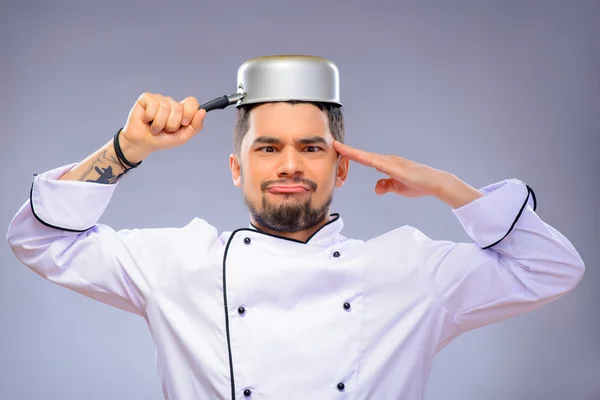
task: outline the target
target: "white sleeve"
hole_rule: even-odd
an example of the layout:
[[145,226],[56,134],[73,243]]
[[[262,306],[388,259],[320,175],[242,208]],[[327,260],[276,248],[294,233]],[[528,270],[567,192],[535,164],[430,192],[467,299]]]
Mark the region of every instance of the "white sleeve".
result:
[[18,260],[43,278],[99,301],[139,315],[143,315],[148,297],[173,253],[172,248],[176,228],[123,230],[116,231],[98,222],[109,202],[118,184],[103,184],[88,182],[56,180],[76,164],[70,164],[35,176],[30,196],[11,221],[7,234],[7,241]]
[[453,211],[459,221],[474,243],[455,243],[447,241],[434,241],[417,231],[418,247],[422,253],[435,290],[448,314],[448,323],[439,344],[440,349],[461,333],[536,309],[560,297],[573,289],[582,278],[585,267],[582,259],[572,244],[558,231],[543,221],[535,212],[536,204],[535,195],[530,187],[517,179],[509,179],[479,189],[485,195]]

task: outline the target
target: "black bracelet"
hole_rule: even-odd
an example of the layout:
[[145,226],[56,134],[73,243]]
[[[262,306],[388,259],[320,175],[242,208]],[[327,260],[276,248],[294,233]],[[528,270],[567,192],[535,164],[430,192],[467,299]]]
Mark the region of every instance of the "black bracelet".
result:
[[123,163],[119,158],[116,148],[119,147],[118,143],[115,143],[115,139],[113,136],[113,147],[115,150],[116,155],[117,153],[117,161],[124,171],[123,173],[129,172],[127,171],[131,168],[129,168],[125,165]]
[[[134,164],[127,160],[124,155],[120,147],[119,141],[118,139],[119,135],[123,128],[120,128],[116,133],[114,136],[113,141],[113,145],[119,162],[125,171],[126,172],[131,169],[138,167],[142,162],[143,161],[141,161],[136,164]],[[128,166],[130,168],[128,168],[124,166]]]

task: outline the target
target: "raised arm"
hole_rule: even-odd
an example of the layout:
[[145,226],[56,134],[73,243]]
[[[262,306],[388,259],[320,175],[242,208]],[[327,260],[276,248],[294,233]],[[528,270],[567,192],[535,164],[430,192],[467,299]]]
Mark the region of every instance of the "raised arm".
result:
[[[116,231],[98,222],[109,202],[120,178],[133,165],[137,164],[153,152],[184,144],[201,129],[206,112],[198,109],[198,102],[191,97],[179,103],[159,95],[144,93],[137,101],[131,111],[126,126],[119,133],[117,150],[114,138],[80,163],[67,165],[35,175],[29,197],[11,221],[7,234],[7,242],[18,260],[36,273],[48,280],[113,306],[142,315],[149,292],[156,284],[162,268],[167,265],[184,230],[172,228],[164,229],[137,229]],[[122,157],[116,157],[120,147]]]
[[[182,145],[188,141],[202,129],[204,118],[206,111],[198,109],[198,102],[194,97],[189,97],[178,103],[169,97],[165,97],[157,94],[144,93],[137,100],[131,111],[126,125],[117,136],[117,140],[112,139],[98,150],[66,172],[59,180],[66,180],[83,181],[110,184],[116,183],[119,177],[129,168],[127,161],[134,165],[139,163],[154,152]],[[118,159],[115,144],[119,146],[125,162]]]
[[535,194],[529,186],[517,179],[508,179],[477,190],[453,175],[397,156],[386,156],[367,152],[336,142],[335,147],[341,155],[390,175],[376,183],[375,190],[378,194],[394,193],[409,197],[434,196],[449,205],[473,241],[469,243],[458,243],[432,240],[414,228],[414,250],[431,282],[432,287],[448,315],[448,322],[440,339],[439,349],[461,333],[524,313],[547,304],[572,290],[582,278],[585,268],[583,260],[567,238],[537,215]]

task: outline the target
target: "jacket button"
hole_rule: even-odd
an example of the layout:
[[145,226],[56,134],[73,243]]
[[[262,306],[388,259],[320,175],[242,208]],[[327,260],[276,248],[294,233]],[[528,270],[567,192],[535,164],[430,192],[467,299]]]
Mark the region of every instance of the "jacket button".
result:
[[335,251],[333,254],[334,257],[337,258],[341,256],[339,255],[341,255],[339,251]]
[[244,243],[246,244],[250,244],[251,243],[251,239],[249,237],[245,237],[244,239]]
[[337,387],[339,391],[340,390],[341,391],[345,389],[345,387],[344,383],[340,383],[342,382],[338,383]]
[[251,391],[249,389],[245,389],[247,390],[244,390],[244,396],[249,397],[251,395]]
[[346,309],[347,310],[351,308],[351,307],[350,303],[346,302],[345,302],[343,306],[345,310]]
[[238,313],[240,314],[244,314],[245,312],[245,308],[243,307],[239,307],[238,309]]

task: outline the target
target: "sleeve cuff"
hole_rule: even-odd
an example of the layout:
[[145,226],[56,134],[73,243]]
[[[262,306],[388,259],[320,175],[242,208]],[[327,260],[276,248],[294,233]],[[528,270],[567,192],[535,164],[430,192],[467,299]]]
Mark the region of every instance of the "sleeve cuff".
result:
[[478,190],[485,195],[463,206],[453,210],[453,212],[469,236],[481,247],[485,249],[492,247],[504,239],[512,230],[527,206],[535,211],[537,204],[534,192],[528,185],[517,179],[508,179],[484,187]]
[[118,184],[103,184],[91,182],[58,180],[61,176],[78,164],[74,163],[50,170],[40,174],[35,174],[30,193],[30,203],[32,212],[38,221],[49,227],[65,231],[78,232],[84,232],[96,224],[106,208]]

